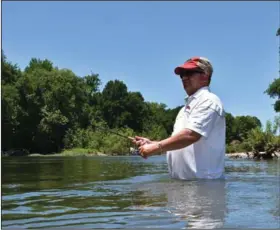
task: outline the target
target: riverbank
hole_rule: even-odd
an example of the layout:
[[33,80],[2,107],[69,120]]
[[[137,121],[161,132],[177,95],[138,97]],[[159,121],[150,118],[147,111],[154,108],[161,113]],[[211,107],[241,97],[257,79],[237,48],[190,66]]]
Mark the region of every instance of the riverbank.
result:
[[119,152],[108,152],[108,150],[105,151],[107,152],[102,152],[95,149],[85,148],[74,148],[72,149],[66,149],[61,152],[55,153],[41,154],[43,153],[29,153],[27,150],[23,149],[15,149],[7,151],[1,151],[1,155],[2,157],[9,156],[23,156],[36,157],[41,156],[39,157],[68,156],[114,156],[135,155],[135,151],[136,151],[134,148],[130,148],[125,151]]
[[[241,152],[239,153],[226,153],[226,156],[233,159],[239,158],[246,159],[255,159],[256,157],[253,152]],[[280,152],[275,152],[274,155],[273,153],[271,158],[270,154],[268,157],[267,154],[264,152],[260,152],[257,157],[257,158],[262,159],[263,159],[280,158]]]
[[19,149],[15,150],[5,151],[7,152],[2,151],[2,156],[19,156],[38,157],[42,157],[65,156],[108,156],[108,154],[105,154],[92,149],[78,148],[75,148],[71,149],[63,150],[62,152],[58,153],[40,154],[42,153],[33,153],[29,154],[27,151]]
[[27,156],[32,157],[42,156],[45,157],[49,157],[60,156],[58,157],[65,156],[65,157],[72,156],[108,156],[108,154],[106,154],[99,152],[95,150],[89,149],[79,148],[75,148],[73,149],[69,149],[65,150],[60,153],[46,154],[37,154],[39,153],[34,154],[30,154]]
[[[74,149],[69,149],[65,150],[60,153],[55,153],[45,154],[35,153],[29,154],[21,150],[17,150],[5,152],[2,152],[2,156],[18,156],[39,157],[67,157],[86,156],[115,156],[132,155],[136,155],[132,153],[132,148],[131,153],[125,154],[111,153],[113,154],[107,154],[100,152],[97,151],[93,149],[77,148],[72,148]],[[236,153],[226,153],[227,158],[238,159],[238,158],[245,159],[254,159],[257,157],[255,156],[254,156],[253,152],[240,152]],[[258,156],[257,158],[259,159],[266,159],[270,158],[271,160],[271,157],[267,157],[267,155],[265,152],[261,152]],[[274,152],[276,153],[272,154],[272,158],[280,158],[280,152]]]

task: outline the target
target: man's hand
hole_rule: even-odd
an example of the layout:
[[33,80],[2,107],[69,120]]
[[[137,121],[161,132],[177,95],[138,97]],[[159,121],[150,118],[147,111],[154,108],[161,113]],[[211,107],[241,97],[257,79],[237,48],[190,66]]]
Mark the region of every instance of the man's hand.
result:
[[142,146],[143,145],[152,143],[152,141],[150,139],[138,136],[135,136],[134,141],[133,139],[133,143],[137,145],[138,146]]
[[151,156],[157,154],[155,153],[159,153],[161,151],[159,147],[158,142],[150,142],[152,143],[147,143],[139,147],[139,152],[142,157],[146,159]]
[[144,157],[142,158],[147,159],[147,154],[142,154],[140,150],[141,147],[147,145],[149,145],[156,142],[150,140],[150,139],[144,137],[136,136],[133,138],[131,138],[132,142],[140,148],[138,149],[141,157]]

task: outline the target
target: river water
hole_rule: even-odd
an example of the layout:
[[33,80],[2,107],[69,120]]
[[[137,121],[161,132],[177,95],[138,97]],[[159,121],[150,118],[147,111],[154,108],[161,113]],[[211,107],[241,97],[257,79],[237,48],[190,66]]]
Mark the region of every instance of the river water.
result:
[[218,228],[280,228],[280,184],[279,180],[280,170],[280,161],[275,160],[269,161],[237,160],[226,159],[226,180],[206,181],[182,181],[169,179],[165,156],[156,156],[145,160],[136,156],[128,156],[125,157],[2,157],[2,228],[51,228],[60,227],[93,228]]

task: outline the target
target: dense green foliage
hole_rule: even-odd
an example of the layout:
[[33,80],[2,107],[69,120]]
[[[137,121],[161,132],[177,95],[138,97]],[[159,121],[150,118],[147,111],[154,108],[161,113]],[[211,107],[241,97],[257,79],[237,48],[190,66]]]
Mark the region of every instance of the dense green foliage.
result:
[[241,142],[247,138],[248,134],[249,131],[255,128],[260,127],[262,126],[260,121],[257,117],[251,116],[239,116],[233,117],[230,113],[226,113],[226,131],[227,129],[226,136],[226,143],[228,144],[234,141],[238,141]]
[[10,63],[2,52],[2,77],[1,81],[2,87],[2,150],[6,151],[12,149],[26,149],[31,153],[46,153],[59,152],[66,148],[89,148],[93,151],[108,153],[115,153],[128,152],[130,143],[120,137],[100,129],[98,127],[106,128],[114,130],[125,135],[145,135],[155,139],[165,138],[171,133],[174,120],[180,107],[173,109],[167,109],[165,104],[146,102],[140,92],[129,92],[124,82],[117,80],[107,82],[103,90],[100,90],[101,82],[98,74],[92,74],[81,77],[77,76],[70,70],[56,68],[50,60],[31,59],[28,66],[22,71],[16,66]]
[[271,121],[267,121],[266,126],[264,130],[259,125],[255,127],[250,129],[246,134],[243,139],[239,140],[234,140],[227,145],[227,152],[253,152],[258,157],[259,153],[264,152],[268,154],[266,155],[272,156],[273,153],[280,150],[280,135],[279,137],[280,129],[280,116],[276,116],[274,122],[272,123]]
[[280,79],[279,77],[276,79],[271,83],[266,91],[266,92],[271,98],[275,98],[276,100],[275,104],[274,105],[274,109],[276,112],[280,112]]
[[[13,149],[25,149],[31,153],[49,153],[60,152],[65,149],[78,148],[88,149],[89,153],[98,153],[119,154],[128,153],[131,142],[104,130],[109,129],[127,136],[141,135],[154,139],[162,139],[171,135],[176,116],[182,106],[170,109],[165,104],[145,101],[140,92],[130,92],[125,83],[117,79],[107,82],[102,90],[100,90],[102,84],[98,74],[92,74],[82,77],[75,75],[71,70],[56,68],[50,60],[31,59],[28,66],[22,71],[15,65],[9,62],[2,51],[2,77],[1,81],[2,89],[2,95],[1,99],[2,105],[2,151]],[[261,122],[257,117],[249,116],[233,116],[227,112],[226,117],[226,141],[229,151],[237,151],[241,149],[256,148],[257,144],[248,140],[261,132]],[[273,138],[269,136],[271,143]]]
[[[269,86],[265,92],[272,98],[276,99],[276,101],[274,105],[274,109],[276,112],[280,112],[280,68],[279,70],[279,76],[275,79],[274,80]],[[275,36],[280,36],[280,32],[280,28],[279,27]],[[280,44],[279,46],[279,69],[280,67]],[[279,37],[279,41],[280,39],[280,37]]]

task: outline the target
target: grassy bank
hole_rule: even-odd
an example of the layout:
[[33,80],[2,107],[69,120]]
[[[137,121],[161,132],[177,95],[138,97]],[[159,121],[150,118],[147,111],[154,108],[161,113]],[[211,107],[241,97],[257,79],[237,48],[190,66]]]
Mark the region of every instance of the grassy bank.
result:
[[30,154],[27,156],[34,157],[40,156],[45,157],[62,156],[107,156],[110,154],[106,154],[98,152],[96,150],[85,148],[72,148],[74,149],[69,149],[65,150],[60,153],[46,154],[40,154],[36,153],[34,154]]

